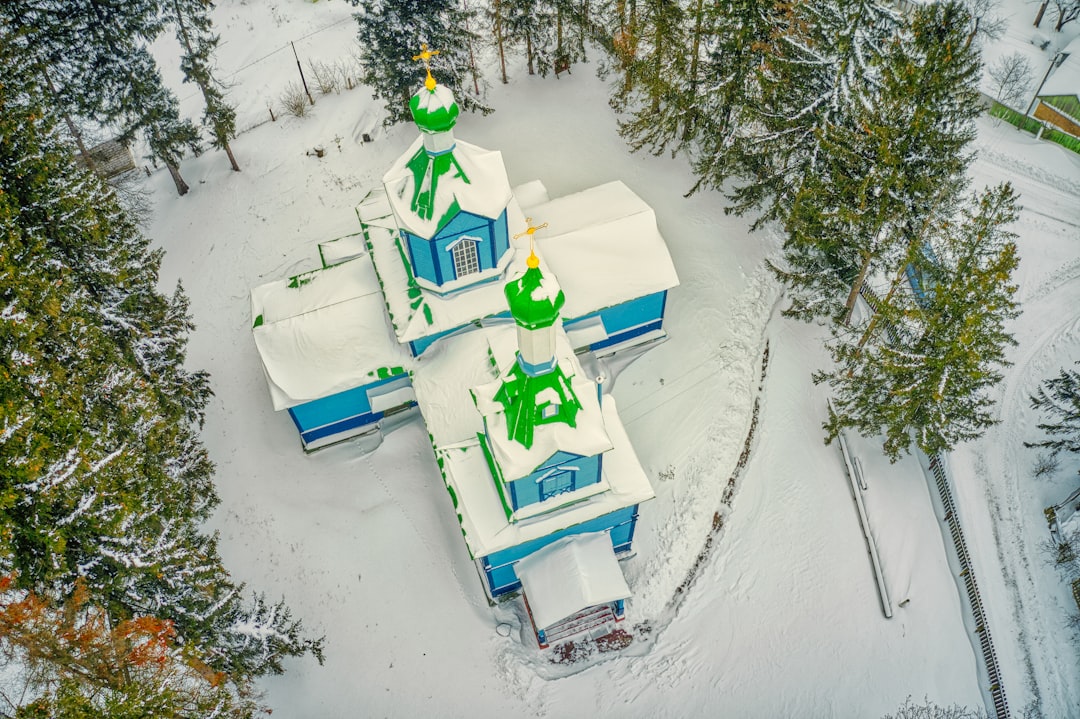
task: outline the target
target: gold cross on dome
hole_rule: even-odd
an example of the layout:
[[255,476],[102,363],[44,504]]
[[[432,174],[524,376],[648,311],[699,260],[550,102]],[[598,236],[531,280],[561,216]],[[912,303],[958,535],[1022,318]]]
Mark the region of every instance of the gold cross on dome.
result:
[[431,74],[430,67],[430,59],[435,55],[439,54],[440,50],[429,50],[426,43],[422,43],[420,54],[412,56],[413,61],[421,60],[424,64],[427,74],[424,85],[429,91],[434,89],[437,83]]
[[537,226],[532,226],[532,217],[526,217],[527,230],[514,235],[512,239],[517,239],[523,236],[528,235],[530,243],[530,254],[527,260],[527,266],[531,268],[535,268],[539,266],[539,261],[534,250],[533,237],[536,231],[549,227],[547,222]]

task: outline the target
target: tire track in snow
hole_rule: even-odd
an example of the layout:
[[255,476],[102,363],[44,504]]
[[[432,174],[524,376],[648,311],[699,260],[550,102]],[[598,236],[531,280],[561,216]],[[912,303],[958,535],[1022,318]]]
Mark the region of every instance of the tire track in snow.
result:
[[[997,481],[987,481],[985,492],[998,559],[1009,596],[1012,619],[1019,632],[1013,640],[1020,651],[1024,683],[1031,695],[1031,705],[1037,716],[1066,716],[1067,707],[1080,705],[1080,697],[1066,698],[1071,689],[1075,695],[1077,687],[1072,664],[1050,648],[1055,644],[1053,635],[1065,632],[1066,616],[1045,616],[1038,598],[1040,585],[1036,568],[1043,560],[1031,539],[1045,531],[1041,527],[1031,528],[1025,520],[1025,508],[1032,500],[1022,484],[1032,480],[1027,476],[1023,438],[999,426],[984,440],[987,453],[976,455],[974,463],[978,476],[991,480],[994,466],[1001,472]],[[996,412],[998,421],[1005,415],[1027,417],[1030,413],[1027,398],[1040,381],[1054,373],[1053,365],[1059,345],[1080,345],[1080,317],[1072,317],[1056,323],[1042,332],[1017,363],[1017,370],[1010,373]],[[1052,300],[1073,279],[1080,264],[1078,260],[1054,274],[1065,279],[1042,286],[1037,293],[1038,305],[1049,307],[1067,307],[1075,305]],[[1056,699],[1062,706],[1049,705]],[[1043,317],[1053,317],[1053,313],[1045,312]]]

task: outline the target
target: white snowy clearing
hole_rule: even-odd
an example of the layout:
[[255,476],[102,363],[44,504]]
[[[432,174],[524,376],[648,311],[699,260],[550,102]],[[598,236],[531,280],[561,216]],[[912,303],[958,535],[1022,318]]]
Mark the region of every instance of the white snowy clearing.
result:
[[[285,599],[312,634],[327,636],[325,667],[304,659],[262,684],[276,717],[362,716],[877,717],[912,697],[983,707],[975,654],[925,477],[914,457],[890,466],[872,441],[848,437],[867,479],[866,505],[894,615],[885,619],[839,448],[821,444],[826,395],[809,377],[826,363],[820,329],[781,319],[781,291],[762,263],[779,245],[772,232],[749,234],[746,219],[726,217],[719,194],[682,195],[694,183],[684,160],[629,154],[592,66],[576,66],[560,79],[531,77],[514,65],[510,84],[489,87],[492,116],[462,115],[456,137],[503,154],[512,187],[539,177],[553,198],[619,179],[652,206],[682,283],[670,293],[666,325],[671,338],[621,370],[613,391],[630,438],[658,496],[642,506],[636,556],[622,565],[630,588],[627,624],[649,623],[651,633],[625,650],[566,667],[538,649],[516,600],[490,608],[467,552],[418,413],[408,413],[377,448],[356,440],[305,455],[288,414],[275,412],[252,337],[249,290],[319,266],[318,243],[359,231],[355,208],[418,135],[413,124],[381,129],[379,105],[364,88],[320,97],[305,119],[283,114],[276,101],[286,82],[298,79],[290,39],[303,60],[335,61],[352,51],[351,5],[340,2],[219,0],[215,18],[223,39],[218,61],[245,130],[233,145],[243,172],[231,173],[225,155],[212,151],[182,164],[192,192],[179,199],[166,171],[145,179],[155,210],[148,234],[166,250],[161,287],[183,280],[197,325],[190,344],[189,364],[211,371],[214,391],[203,437],[215,462],[222,504],[214,521],[226,566],[251,587]],[[1080,717],[1080,656],[1065,627],[1072,597],[1038,548],[1048,535],[1042,511],[1075,488],[1077,466],[1064,462],[1052,478],[1035,479],[1023,440],[1037,437],[1027,397],[1037,384],[1080,357],[1080,156],[988,120],[981,122],[975,187],[1010,179],[1022,194],[1019,285],[1024,314],[1013,327],[1020,344],[1000,393],[1001,426],[951,457],[957,499],[997,648],[1010,707],[1050,718]],[[1043,69],[1052,53],[1028,44],[1035,5],[1009,0],[1012,28],[988,55],[1023,48]],[[760,396],[760,413],[749,462],[737,476],[733,498],[725,499]],[[715,514],[722,526],[692,585],[679,591],[713,527]],[[201,114],[196,93],[173,76],[188,116]],[[157,50],[164,69],[175,69],[175,49],[163,42]],[[768,374],[758,388],[767,344]]]

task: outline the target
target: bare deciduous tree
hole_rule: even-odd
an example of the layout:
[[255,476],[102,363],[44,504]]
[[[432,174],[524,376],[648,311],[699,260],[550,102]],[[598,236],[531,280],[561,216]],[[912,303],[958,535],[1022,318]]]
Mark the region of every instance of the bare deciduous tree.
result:
[[989,74],[994,83],[993,92],[996,98],[1004,105],[1015,108],[1020,106],[1028,94],[1033,75],[1033,69],[1030,62],[1026,56],[1019,52],[1015,52],[1009,55],[1001,57],[990,67]]

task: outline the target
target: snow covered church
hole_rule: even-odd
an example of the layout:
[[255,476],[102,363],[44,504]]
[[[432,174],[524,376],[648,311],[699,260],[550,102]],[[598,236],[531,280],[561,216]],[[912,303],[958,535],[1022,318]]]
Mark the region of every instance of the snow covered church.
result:
[[466,543],[490,599],[521,590],[541,648],[587,631],[599,637],[624,616],[624,600],[631,595],[617,560],[631,552],[640,504],[655,495],[626,434],[613,398],[604,392],[597,357],[662,340],[667,292],[679,282],[651,207],[618,181],[552,200],[539,180],[511,189],[501,154],[455,139],[453,131],[459,111],[452,92],[429,73],[409,105],[420,135],[357,208],[361,233],[319,245],[323,267],[252,290],[253,331],[274,406],[290,414],[306,451],[379,429],[381,420],[418,405]]

